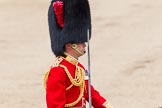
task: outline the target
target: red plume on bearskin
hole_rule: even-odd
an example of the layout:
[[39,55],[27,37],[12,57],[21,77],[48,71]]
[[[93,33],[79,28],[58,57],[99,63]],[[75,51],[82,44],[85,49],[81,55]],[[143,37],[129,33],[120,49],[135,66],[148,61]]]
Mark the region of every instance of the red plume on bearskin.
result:
[[53,3],[54,11],[55,12],[58,25],[62,28],[64,27],[63,14],[63,2],[61,1],[57,1]]

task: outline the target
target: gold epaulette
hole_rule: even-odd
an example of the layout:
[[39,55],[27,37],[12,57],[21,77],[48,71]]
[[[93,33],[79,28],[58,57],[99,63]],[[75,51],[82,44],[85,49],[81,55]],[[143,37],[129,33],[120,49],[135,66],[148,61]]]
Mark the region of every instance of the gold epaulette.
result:
[[59,65],[62,61],[64,58],[60,56],[58,57],[54,60],[54,65],[53,63],[52,67],[60,66]]
[[[58,57],[54,60],[54,64],[50,67],[52,68],[53,67],[59,66],[60,62],[61,63],[63,59],[63,57]],[[44,87],[46,90],[46,85],[48,78],[50,70],[46,71],[48,72],[45,72],[44,77]]]

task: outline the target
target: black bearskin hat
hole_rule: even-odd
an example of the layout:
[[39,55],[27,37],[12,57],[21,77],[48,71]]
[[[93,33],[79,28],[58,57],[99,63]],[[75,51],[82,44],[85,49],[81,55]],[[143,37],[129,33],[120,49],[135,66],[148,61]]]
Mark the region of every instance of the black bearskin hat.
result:
[[49,30],[50,34],[51,44],[52,50],[55,55],[58,56],[64,55],[64,45],[68,43],[78,43],[87,42],[87,38],[88,32],[89,30],[89,37],[91,37],[91,22],[90,9],[88,0],[52,0],[49,8],[48,15]]

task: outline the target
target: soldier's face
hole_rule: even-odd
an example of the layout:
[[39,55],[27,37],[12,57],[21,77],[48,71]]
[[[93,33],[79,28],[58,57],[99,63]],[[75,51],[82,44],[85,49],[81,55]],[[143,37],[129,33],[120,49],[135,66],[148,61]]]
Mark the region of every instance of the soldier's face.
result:
[[84,42],[82,43],[72,44],[70,43],[65,45],[66,53],[70,54],[71,55],[76,58],[80,57],[81,56],[86,53],[86,43]]
[[86,53],[86,43],[84,42],[85,43],[81,43],[77,44],[78,48],[83,54]]

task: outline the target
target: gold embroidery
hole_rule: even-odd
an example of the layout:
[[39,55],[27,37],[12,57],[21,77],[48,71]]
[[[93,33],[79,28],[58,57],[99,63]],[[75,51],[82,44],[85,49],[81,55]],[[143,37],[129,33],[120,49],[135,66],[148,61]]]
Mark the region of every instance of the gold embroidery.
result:
[[78,64],[78,60],[70,55],[66,53],[65,52],[66,58],[65,59],[69,62],[74,65],[77,65]]
[[56,58],[53,65],[52,66],[52,67],[59,66],[59,65],[62,61],[64,58],[60,56]]
[[102,105],[105,106],[107,108],[112,108],[112,107],[107,101]]

